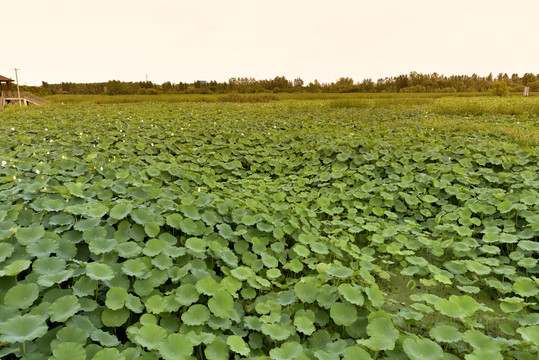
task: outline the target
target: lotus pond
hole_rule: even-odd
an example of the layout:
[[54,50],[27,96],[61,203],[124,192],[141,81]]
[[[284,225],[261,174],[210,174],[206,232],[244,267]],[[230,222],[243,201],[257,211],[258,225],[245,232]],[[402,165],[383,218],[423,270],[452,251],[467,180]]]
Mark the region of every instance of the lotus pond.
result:
[[[53,106],[0,112],[0,357],[7,359],[103,360],[114,359],[270,359],[274,360],[391,359],[429,360],[538,359],[539,342],[539,172],[537,147],[519,145],[501,134],[448,130],[421,125],[419,120],[436,116],[417,109],[334,108],[320,102],[279,103],[263,104],[146,104]],[[537,119],[527,116],[490,115],[479,120],[501,124],[523,123],[537,127]],[[474,123],[473,116],[459,119]]]

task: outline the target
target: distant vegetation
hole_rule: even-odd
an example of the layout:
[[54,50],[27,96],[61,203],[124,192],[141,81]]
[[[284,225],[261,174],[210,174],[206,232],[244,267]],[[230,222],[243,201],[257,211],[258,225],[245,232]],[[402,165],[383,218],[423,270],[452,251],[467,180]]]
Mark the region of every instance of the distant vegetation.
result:
[[525,86],[529,86],[531,91],[539,91],[539,74],[526,73],[522,76],[515,74],[511,75],[499,73],[497,77],[490,74],[485,77],[474,74],[470,76],[464,75],[443,76],[436,73],[426,74],[412,72],[409,74],[382,78],[375,81],[369,78],[357,83],[350,77],[342,77],[335,82],[329,83],[321,83],[316,80],[307,84],[300,78],[289,80],[282,76],[278,76],[273,79],[263,80],[257,80],[253,78],[232,78],[227,82],[207,81],[199,81],[192,83],[173,83],[169,81],[159,84],[150,81],[132,82],[124,82],[116,80],[98,83],[75,83],[65,82],[57,84],[50,84],[44,81],[41,87],[26,87],[26,90],[42,95],[64,94],[97,95],[147,95],[170,94],[221,94],[236,93],[243,94],[266,93],[439,93],[492,92],[495,83],[504,84],[508,92],[522,92]]

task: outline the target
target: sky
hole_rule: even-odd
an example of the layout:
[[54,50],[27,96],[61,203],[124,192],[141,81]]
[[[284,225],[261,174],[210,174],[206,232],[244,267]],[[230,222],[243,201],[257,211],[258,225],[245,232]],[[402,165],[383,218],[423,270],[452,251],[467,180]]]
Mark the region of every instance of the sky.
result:
[[306,84],[316,79],[322,83],[333,82],[342,77],[350,77],[357,81],[387,77],[415,72],[449,75],[471,75],[539,73],[539,51],[538,0],[367,0],[276,0],[268,1],[246,0],[46,0],[27,0],[20,2],[3,0],[1,6],[3,32],[10,35],[3,38],[0,59],[0,75],[15,78],[14,68],[18,68],[19,82],[28,85],[41,85],[42,81],[50,83],[69,82],[103,82],[108,80],[165,82],[226,81],[232,77],[251,77],[258,80],[284,76],[288,79],[302,78]]

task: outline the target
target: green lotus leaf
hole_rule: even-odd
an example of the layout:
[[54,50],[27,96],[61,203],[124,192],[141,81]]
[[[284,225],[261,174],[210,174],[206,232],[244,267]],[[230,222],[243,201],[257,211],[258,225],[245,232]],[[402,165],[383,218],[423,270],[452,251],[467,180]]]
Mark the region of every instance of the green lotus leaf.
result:
[[40,274],[46,274],[55,273],[65,269],[66,265],[66,261],[59,257],[42,257],[44,258],[39,258],[34,261],[32,267],[34,271]]
[[16,260],[11,263],[11,264],[4,266],[0,272],[0,277],[3,276],[14,276],[19,274],[25,270],[29,268],[31,263],[30,260]]
[[403,349],[410,359],[411,360],[442,360],[444,357],[444,353],[441,347],[436,343],[428,339],[419,339],[407,338],[403,343]]
[[149,221],[144,227],[144,229],[146,233],[149,237],[155,237],[159,234],[160,230],[160,229],[159,225],[155,222],[153,221]]
[[196,285],[196,288],[199,293],[204,294],[210,296],[214,294],[215,292],[219,287],[216,280],[210,277],[199,280]]
[[141,313],[144,309],[144,307],[142,303],[139,298],[133,295],[130,294],[129,293],[125,303],[125,307],[130,310],[136,313]]
[[521,277],[514,282],[513,287],[514,292],[519,295],[525,297],[535,296],[539,293],[539,289],[536,283],[536,282],[529,278]]
[[439,200],[435,197],[431,195],[427,194],[427,195],[422,196],[422,200],[428,203],[433,203]]
[[105,227],[99,226],[94,226],[93,228],[87,229],[83,231],[83,239],[88,242],[90,242],[94,240],[105,238],[107,238],[107,231]]
[[331,317],[337,325],[341,325],[348,326],[352,325],[357,319],[357,311],[354,305],[340,302],[336,302],[331,306],[330,311],[330,315]]
[[[3,261],[11,256],[14,250],[14,246],[8,243],[0,243],[0,262],[4,262]],[[27,250],[28,252],[28,248],[27,246]],[[53,249],[51,252],[54,251]],[[29,254],[32,255],[34,254]],[[33,255],[36,256],[38,255]]]
[[195,346],[202,344],[210,345],[216,338],[215,334],[202,331],[191,331],[186,334],[186,335],[191,342]]
[[338,278],[342,278],[341,279],[350,277],[353,273],[353,271],[349,268],[343,266],[339,266],[335,265],[332,264],[326,272],[331,275]]
[[229,348],[225,340],[221,337],[217,337],[212,343],[206,346],[206,350],[204,350],[204,353],[209,360],[228,360],[230,356],[229,355]]
[[536,346],[539,346],[539,325],[533,325],[535,326],[521,327],[516,330],[521,335],[525,342],[530,343]]
[[66,202],[62,199],[55,198],[57,199],[49,198],[48,197],[44,199],[42,203],[43,209],[51,212],[60,211],[64,209]]
[[148,256],[155,256],[161,253],[167,246],[162,240],[154,238],[152,238],[147,241],[143,250],[143,253]]
[[126,359],[124,355],[120,353],[118,349],[112,348],[103,348],[93,355],[92,360],[124,360]]
[[473,353],[467,354],[463,357],[467,360],[503,360],[504,358],[500,352],[498,351],[500,350],[485,348],[477,348],[479,349],[474,349]]
[[254,271],[252,269],[245,266],[239,266],[231,271],[231,275],[237,279],[243,281],[254,277],[255,275]]
[[461,296],[451,295],[449,300],[445,299],[438,300],[434,305],[436,309],[444,315],[456,318],[463,319],[472,315],[480,308],[479,304],[472,298],[467,295]]
[[497,207],[498,211],[503,214],[509,212],[513,207],[513,205],[511,201],[505,200],[506,201],[502,201]]
[[82,345],[86,345],[88,339],[88,335],[85,330],[75,326],[65,326],[59,330],[56,334],[56,339],[60,342],[71,342],[78,343]]
[[196,223],[190,218],[185,218],[180,221],[180,228],[183,233],[190,235],[196,235],[198,232],[198,228]]
[[19,243],[26,246],[30,245],[37,242],[39,240],[45,235],[45,230],[43,226],[32,226],[34,227],[22,228],[18,229],[15,235]]
[[313,303],[316,299],[319,290],[319,286],[320,286],[316,280],[312,278],[306,278],[305,280],[301,280],[297,282],[294,286],[294,290],[300,300],[305,303]]
[[130,311],[124,308],[117,310],[112,310],[106,307],[101,314],[101,320],[104,325],[108,327],[120,327],[128,320],[130,315]]
[[80,344],[72,342],[65,342],[57,345],[53,350],[53,360],[86,360],[86,352],[83,346]]
[[100,218],[101,218],[106,214],[109,212],[109,208],[105,205],[100,203],[93,203],[91,204],[90,204],[86,213],[89,217]]
[[145,274],[149,271],[148,265],[140,258],[130,259],[122,263],[122,271],[125,275],[132,276],[140,278],[143,278]]
[[183,313],[181,317],[182,320],[185,324],[194,326],[197,325],[202,325],[206,323],[210,317],[210,312],[207,307],[201,304],[196,304],[189,307],[188,310]]
[[156,215],[154,211],[150,208],[141,207],[132,211],[130,214],[131,219],[136,223],[142,226],[144,226],[147,224],[156,220]]
[[295,328],[291,327],[287,327],[277,323],[270,324],[262,324],[261,329],[262,333],[268,336],[275,341],[283,341],[287,339],[293,335]]
[[208,306],[211,312],[216,316],[222,318],[228,318],[233,310],[234,302],[233,298],[227,291],[223,290],[217,290],[209,300],[208,302]]
[[160,295],[156,294],[147,299],[145,303],[145,304],[147,311],[154,314],[158,314],[166,311],[168,304],[168,302],[166,298]]
[[357,342],[363,345],[374,351],[391,350],[394,348],[396,340],[399,338],[399,331],[395,327],[390,319],[386,317],[380,316],[381,317],[376,317],[370,320],[367,326],[367,334],[371,337],[366,340],[360,340]]
[[466,267],[471,271],[476,273],[480,275],[486,275],[490,273],[491,272],[491,268],[476,261],[472,260],[468,260],[466,263]]
[[111,280],[115,277],[113,271],[108,265],[94,262],[86,265],[86,272],[87,276],[91,278],[91,279],[104,281],[105,280]]
[[13,343],[33,340],[46,334],[48,330],[46,323],[46,318],[41,316],[26,314],[12,317],[0,324],[0,342]]
[[192,219],[193,220],[200,220],[201,218],[200,214],[199,214],[198,210],[195,206],[191,205],[183,205],[181,209],[182,213],[188,218]]
[[292,249],[296,254],[302,257],[308,257],[310,254],[310,250],[304,245],[301,244],[297,244],[293,246]]
[[297,329],[298,331],[303,333],[307,335],[311,335],[316,329],[314,325],[314,321],[308,317],[306,316],[296,316],[294,320],[294,325]]
[[294,341],[290,341],[282,344],[279,348],[275,348],[271,349],[269,353],[272,360],[290,360],[297,359],[298,357],[304,350],[300,343]]
[[338,286],[338,291],[345,300],[351,303],[356,305],[361,306],[364,304],[364,299],[360,289],[350,284],[342,284]]
[[196,289],[195,285],[189,284],[182,284],[175,292],[175,298],[178,303],[184,306],[188,306],[197,301],[199,297],[199,294]]
[[241,337],[236,335],[235,335],[228,336],[226,344],[230,347],[230,349],[233,351],[239,354],[244,356],[248,356],[250,352],[250,348],[249,347]]
[[278,269],[268,269],[266,272],[266,277],[267,275],[268,279],[275,279],[279,278],[282,274],[280,270]]
[[129,214],[130,214],[133,208],[132,204],[128,202],[120,202],[111,208],[109,216],[114,219],[120,220],[124,218]]
[[49,287],[55,284],[59,284],[66,281],[72,277],[74,273],[74,269],[68,269],[66,270],[60,270],[56,272],[45,274],[40,275],[37,280],[38,284],[43,287]]
[[447,325],[437,325],[429,331],[429,335],[438,342],[445,342],[450,343],[457,342],[461,340],[463,336],[458,329],[453,326]]
[[88,244],[89,250],[93,253],[98,255],[102,254],[107,253],[114,249],[116,245],[116,241],[114,239],[110,239],[103,237],[104,238],[99,238],[89,241]]
[[113,347],[118,346],[120,342],[118,340],[115,336],[105,331],[99,329],[95,329],[91,332],[90,337],[93,341],[97,342],[106,347]]
[[358,359],[367,360],[372,360],[372,358],[369,353],[360,347],[358,346],[351,346],[353,347],[348,347],[344,350],[343,355],[343,359],[346,360],[354,360]]
[[134,242],[132,241],[128,241],[128,242],[120,244],[115,247],[115,249],[121,257],[126,258],[130,258],[138,256],[142,251],[142,248]]
[[376,284],[374,284],[369,287],[365,288],[365,292],[367,295],[373,306],[377,308],[381,308],[384,304],[385,301],[382,293]]
[[21,309],[25,309],[31,306],[34,302],[39,296],[39,288],[37,284],[29,283],[31,284],[18,284],[14,286],[8,290],[4,297],[4,304],[7,306]]
[[186,240],[185,247],[189,250],[194,253],[201,253],[205,252],[208,244],[207,243],[204,239],[195,237],[191,237]]
[[60,213],[50,217],[48,222],[50,224],[48,225],[61,226],[69,225],[73,224],[75,220],[73,216],[69,214],[65,213]]
[[176,229],[180,229],[180,225],[183,218],[180,214],[174,213],[175,214],[168,215],[166,218],[166,224]]
[[123,288],[118,287],[114,287],[107,290],[105,304],[109,309],[114,310],[118,310],[124,307],[126,301],[128,297],[128,292]]
[[158,325],[154,324],[148,324],[141,327],[138,332],[134,339],[137,343],[146,348],[150,350],[154,350],[158,348],[159,344],[167,337],[167,333],[165,329]]
[[65,184],[66,188],[69,190],[70,194],[77,197],[84,198],[84,194],[82,189],[82,185],[84,185],[80,183],[76,183],[70,182]]
[[80,309],[81,307],[77,297],[73,295],[66,295],[55,300],[50,306],[48,310],[48,313],[50,316],[51,321],[60,322],[65,322],[69,318],[76,314]]
[[532,241],[528,240],[522,240],[518,242],[518,247],[525,251],[535,252],[539,252],[539,242]]
[[207,225],[212,226],[213,226],[222,221],[222,219],[218,213],[214,211],[208,210],[209,211],[205,211],[202,215],[201,218]]
[[168,360],[185,360],[190,359],[193,352],[193,345],[187,336],[183,334],[176,333],[168,335],[166,339],[160,342],[158,346],[158,350],[163,359]]

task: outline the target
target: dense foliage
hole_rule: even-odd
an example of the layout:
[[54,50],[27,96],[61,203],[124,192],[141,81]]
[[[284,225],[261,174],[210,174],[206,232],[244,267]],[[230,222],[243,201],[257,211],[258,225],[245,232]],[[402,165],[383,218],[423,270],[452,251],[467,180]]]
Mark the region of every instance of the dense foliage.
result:
[[444,76],[436,73],[426,74],[411,72],[412,73],[389,77],[381,78],[375,81],[369,78],[357,82],[348,77],[341,77],[337,81],[329,83],[320,83],[317,79],[307,84],[300,78],[289,80],[282,76],[278,76],[272,79],[258,80],[246,77],[230,78],[228,82],[204,81],[173,83],[169,81],[159,85],[150,81],[126,82],[115,80],[99,83],[76,83],[66,82],[55,84],[43,83],[41,88],[45,91],[60,93],[97,95],[102,94],[116,95],[121,94],[128,94],[155,95],[161,93],[208,94],[214,93],[219,94],[234,92],[243,93],[283,92],[288,93],[301,92],[322,93],[372,93],[387,92],[394,93],[471,92],[489,92],[496,81],[504,82],[511,91],[523,92],[525,86],[530,87],[531,91],[539,91],[539,74],[526,73],[522,76],[515,74],[510,76],[501,73],[497,76],[461,75]]
[[[522,148],[503,137],[480,133],[450,132],[417,126],[394,126],[428,114],[411,110],[343,108],[285,103],[273,104],[147,104],[50,107],[0,113],[0,142],[0,356],[9,359],[202,359],[412,359],[536,359],[539,345],[538,283],[539,179],[537,148]],[[495,121],[511,121],[511,117],[498,116]]]

